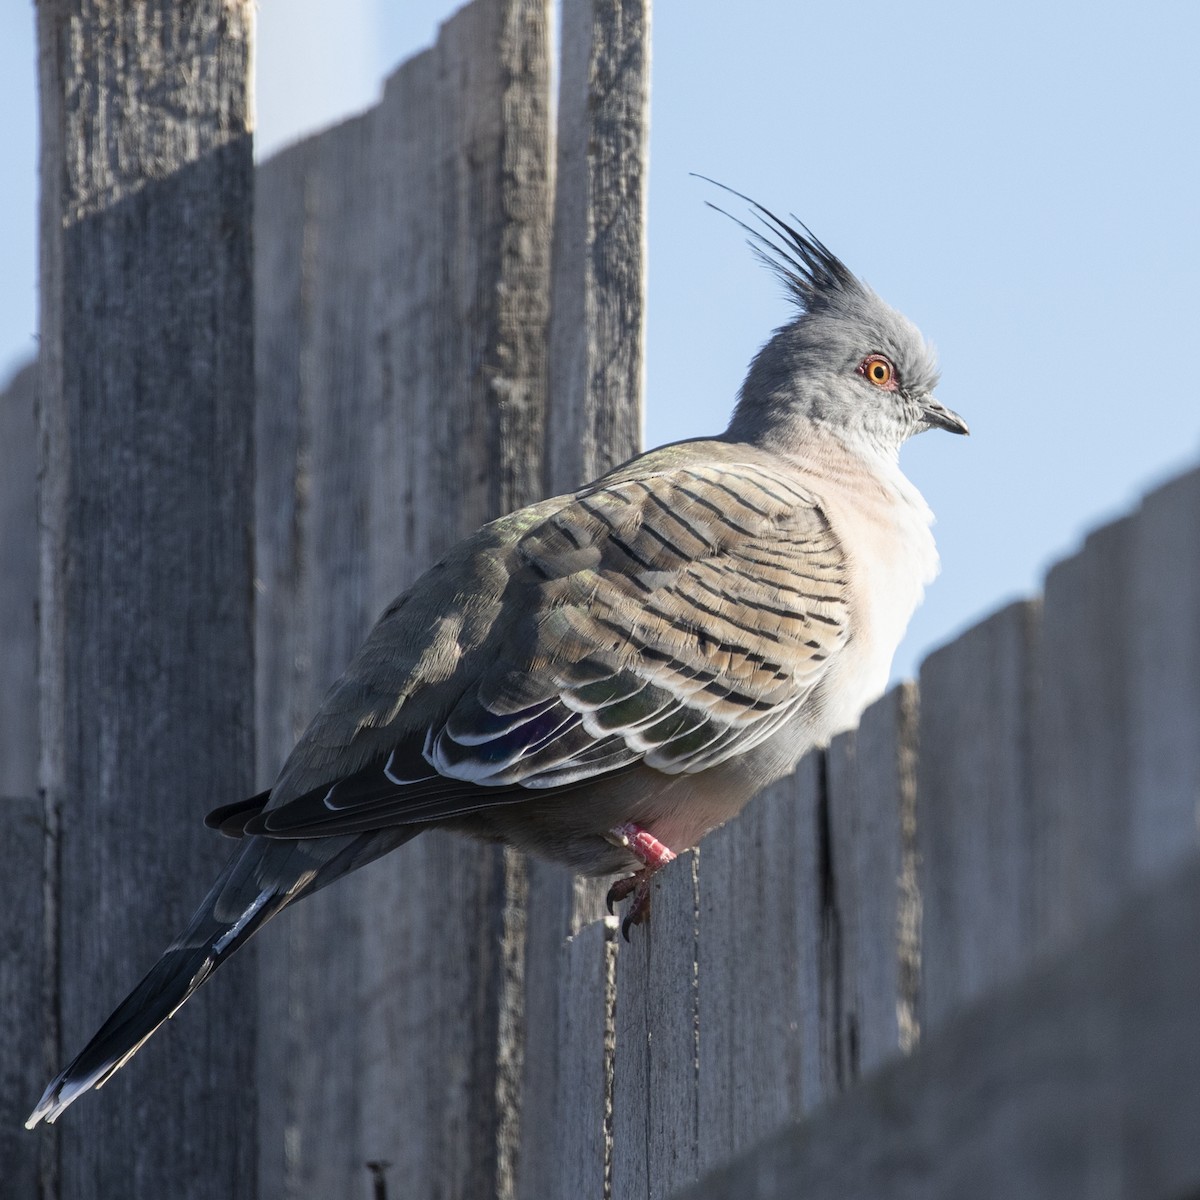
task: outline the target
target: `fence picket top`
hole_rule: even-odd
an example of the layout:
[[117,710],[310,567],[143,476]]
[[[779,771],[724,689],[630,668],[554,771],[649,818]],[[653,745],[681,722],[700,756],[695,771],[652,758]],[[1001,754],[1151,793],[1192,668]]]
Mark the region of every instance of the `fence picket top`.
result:
[[964,1003],[1026,967],[1033,942],[1034,815],[1031,811],[1028,720],[1033,682],[1032,645],[1038,609],[1032,601],[1008,606],[925,659],[920,672],[919,764],[916,827],[922,912],[920,1010],[922,1036]]
[[649,84],[649,0],[588,0],[564,6],[550,314],[547,432],[547,485],[552,492],[570,491],[636,453],[641,442],[646,253],[645,238]]
[[735,820],[706,837],[701,849],[698,967],[699,1035],[699,1169],[704,1170],[741,1149],[784,1120],[793,1119],[819,1102],[825,1093],[820,1021],[823,1001],[820,972],[823,934],[819,890],[818,806],[820,798],[819,760],[809,755],[794,774],[753,799]]
[[1200,800],[1200,560],[1196,543],[1200,528],[1200,470],[1193,469],[1147,495],[1134,519],[1130,599],[1126,635],[1130,641],[1130,692],[1126,716],[1131,744],[1130,793],[1135,812],[1130,851],[1135,878],[1151,875],[1189,851],[1197,843],[1197,807]]
[[916,962],[915,831],[917,700],[915,684],[899,685],[865,711],[858,728],[833,740],[827,756],[827,821],[823,897],[832,945],[825,967],[835,1003],[829,1006],[823,1034],[833,1078],[829,1082],[840,1089],[913,1043]]
[[1038,863],[1034,889],[1038,942],[1058,946],[1109,912],[1131,885],[1129,674],[1132,665],[1129,620],[1134,518],[1126,517],[1092,532],[1079,552],[1054,565],[1046,577],[1041,627],[1035,651],[1039,677],[1032,708],[1031,743],[1033,771],[1030,785],[1036,808]]
[[697,1147],[696,995],[697,853],[682,854],[654,877],[650,923],[631,929],[630,941],[620,943],[617,953],[612,1118],[612,1196],[634,1199],[663,1197],[696,1177]]

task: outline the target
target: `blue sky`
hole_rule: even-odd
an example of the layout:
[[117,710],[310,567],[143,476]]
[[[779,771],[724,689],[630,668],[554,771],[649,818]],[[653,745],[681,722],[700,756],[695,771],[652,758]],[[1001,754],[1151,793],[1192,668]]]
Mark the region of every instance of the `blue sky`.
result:
[[[970,440],[928,432],[906,447],[901,461],[936,510],[943,567],[897,658],[897,674],[910,674],[924,653],[1009,598],[1035,590],[1045,566],[1077,545],[1086,530],[1129,507],[1149,486],[1200,458],[1200,330],[1197,144],[1200,84],[1191,59],[1200,34],[1200,7],[1191,0],[1148,0],[1140,5],[1020,0],[987,8],[939,0],[829,5],[695,0],[659,5],[654,15],[646,444],[722,429],[749,357],[789,312],[773,279],[756,264],[737,229],[704,205],[712,191],[688,174],[701,171],[800,218],[886,299],[912,317],[941,351],[941,398],[971,423]],[[372,0],[260,0],[258,86],[260,155],[372,102],[386,73],[430,40],[454,2]],[[0,310],[0,373],[5,375],[34,350],[35,118],[33,8],[9,3],[0,17],[0,95],[6,119],[0,214],[9,233]]]

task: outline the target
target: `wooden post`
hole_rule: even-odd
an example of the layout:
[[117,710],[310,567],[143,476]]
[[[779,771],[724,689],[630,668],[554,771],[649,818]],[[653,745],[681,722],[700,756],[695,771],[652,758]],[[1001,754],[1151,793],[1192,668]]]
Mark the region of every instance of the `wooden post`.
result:
[[[209,806],[245,795],[252,784],[253,720],[251,423],[253,408],[250,75],[253,5],[247,0],[144,0],[43,0],[37,8],[41,104],[41,304],[40,419],[42,490],[41,784],[61,819],[57,1015],[61,1028],[56,1067],[85,1040],[179,930],[229,852],[200,822]],[[88,1096],[60,1122],[60,1196],[252,1197],[255,1129],[253,973],[248,962],[229,971],[98,1096]]]

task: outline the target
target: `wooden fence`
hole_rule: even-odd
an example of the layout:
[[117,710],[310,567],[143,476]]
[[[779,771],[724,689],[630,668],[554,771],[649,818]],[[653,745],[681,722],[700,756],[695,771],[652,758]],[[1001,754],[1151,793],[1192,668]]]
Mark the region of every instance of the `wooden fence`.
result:
[[[236,136],[172,168],[179,182],[61,178],[51,142],[44,194],[42,401],[42,799],[35,801],[32,488],[33,368],[2,399],[0,631],[7,670],[0,770],[13,867],[0,882],[8,922],[0,941],[0,1154],[13,1196],[663,1198],[721,1167],[698,1195],[897,1195],[1026,1195],[998,1181],[1017,1163],[1035,1194],[1168,1196],[1200,1186],[1200,1154],[1179,1149],[1178,1129],[1200,1128],[1194,971],[1172,970],[1194,891],[1200,766],[1200,471],[1169,484],[1049,573],[1044,598],[1010,606],[935,654],[848,733],[662,874],[652,922],[626,946],[599,913],[597,891],[550,867],[449,837],[427,836],[284,914],[261,938],[249,970],[229,969],[104,1090],[34,1137],[18,1128],[49,1072],[120,999],[203,892],[222,849],[194,831],[224,772],[250,771],[243,728],[219,765],[214,711],[243,704],[251,658],[234,652],[253,612],[257,782],[264,786],[380,608],[451,542],[497,512],[578,482],[634,451],[639,437],[648,31],[647,2],[565,0],[556,127],[551,124],[548,16],[544,0],[474,0],[388,81],[377,107],[262,164],[250,193],[219,188],[246,149]],[[191,185],[225,196],[216,226],[191,226],[193,265],[143,281],[141,303],[195,321],[197,299],[225,298],[228,367],[253,331],[254,389],[213,391],[200,342],[174,363],[193,380],[178,397],[169,377],[93,424],[95,347],[116,336],[135,377],[151,336],[96,302],[98,282],[130,287],[114,248],[129,238],[143,255],[178,239]],[[162,519],[120,509],[125,541],[95,539],[128,469],[129,430],[178,401],[221,447],[249,444],[240,422],[253,413],[255,457],[221,496],[177,494],[161,439],[133,443]],[[86,22],[114,5],[41,4],[44,118],[64,137],[94,129],[96,93],[68,86]],[[153,560],[162,551],[180,571],[176,520],[186,508],[240,536],[207,548],[221,569],[189,571],[187,598],[165,588]],[[147,52],[138,69],[197,77],[242,36],[216,1],[173,68]],[[207,238],[236,247],[253,216],[253,312],[235,274],[204,278]],[[71,763],[114,750],[159,764],[114,780]],[[221,509],[253,477],[255,577],[237,586],[251,514]],[[230,127],[219,87],[198,89],[193,119],[209,131]],[[1138,1106],[1170,1086],[1173,1112],[1148,1133]],[[118,119],[137,129],[174,95],[165,86]],[[1039,1094],[1036,1125],[1009,1120],[1049,1071],[1061,1086]],[[75,657],[94,635],[123,668]],[[1045,1154],[1069,1125],[1073,1159]],[[1156,1176],[1145,1156],[1161,1149],[1172,1166]],[[1134,1046],[1148,1071],[1121,1074]],[[193,737],[173,742],[163,712]],[[136,598],[156,578],[155,605]]]

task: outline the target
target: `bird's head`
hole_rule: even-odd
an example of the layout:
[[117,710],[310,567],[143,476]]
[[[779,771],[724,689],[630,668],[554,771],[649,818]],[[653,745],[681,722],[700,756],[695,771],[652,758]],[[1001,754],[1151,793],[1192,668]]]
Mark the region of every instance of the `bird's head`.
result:
[[938,372],[933,351],[908,319],[885,303],[802,225],[798,230],[751,200],[767,233],[746,226],[756,252],[783,281],[799,310],[794,320],[777,330],[750,365],[727,436],[786,451],[799,445],[815,424],[852,445],[894,455],[907,438],[926,429],[939,428],[962,434],[968,433],[965,421],[934,398]]

